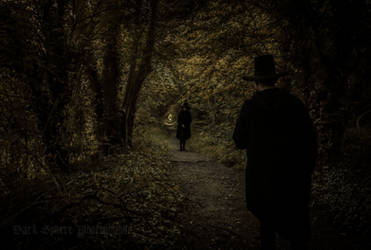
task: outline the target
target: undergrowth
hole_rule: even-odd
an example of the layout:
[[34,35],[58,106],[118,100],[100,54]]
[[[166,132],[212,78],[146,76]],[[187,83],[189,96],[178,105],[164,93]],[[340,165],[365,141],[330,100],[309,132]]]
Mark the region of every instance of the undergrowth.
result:
[[349,129],[345,134],[344,147],[344,154],[335,162],[323,170],[315,174],[313,184],[314,208],[323,208],[327,210],[327,218],[341,235],[351,237],[360,241],[366,240],[371,248],[368,238],[371,236],[371,199],[370,195],[371,191],[371,171],[369,167],[371,162],[369,154],[371,147],[371,137],[357,134],[354,129]]
[[2,217],[0,221],[0,229],[2,234],[7,236],[3,246],[8,245],[12,249],[134,249],[169,249],[174,248],[180,233],[181,226],[177,219],[179,205],[183,198],[178,186],[170,181],[168,174],[170,163],[167,159],[167,145],[163,143],[162,133],[157,129],[143,129],[137,130],[136,148],[126,154],[119,154],[101,158],[87,164],[81,165],[71,173],[64,173],[41,176],[32,180],[21,179],[14,175],[12,182],[1,178],[2,190],[12,190],[12,192],[3,192],[0,205]]

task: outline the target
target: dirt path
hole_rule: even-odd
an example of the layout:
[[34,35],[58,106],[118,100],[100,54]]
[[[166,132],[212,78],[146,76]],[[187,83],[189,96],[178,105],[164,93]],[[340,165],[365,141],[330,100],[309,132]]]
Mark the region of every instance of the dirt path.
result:
[[210,160],[200,154],[192,152],[180,152],[178,142],[172,135],[168,140],[169,146],[170,157],[174,165],[172,176],[182,189],[186,197],[185,212],[182,216],[185,234],[183,245],[188,249],[259,249],[259,224],[255,218],[247,211],[244,201],[244,175],[243,171],[228,168],[220,164]]

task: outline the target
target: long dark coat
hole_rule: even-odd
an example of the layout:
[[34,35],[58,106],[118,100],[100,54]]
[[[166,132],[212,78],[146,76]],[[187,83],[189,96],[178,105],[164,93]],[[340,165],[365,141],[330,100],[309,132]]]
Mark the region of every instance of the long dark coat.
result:
[[284,237],[289,239],[299,235],[309,235],[309,229],[308,207],[310,192],[312,171],[315,165],[317,146],[315,132],[307,110],[301,101],[283,89],[274,88],[258,92],[249,100],[244,103],[235,127],[233,138],[237,147],[241,149],[247,149],[247,155],[248,163],[246,169],[246,200],[248,209],[261,220],[270,223],[272,227]]
[[190,126],[192,121],[192,117],[190,112],[187,108],[187,110],[183,110],[183,109],[179,112],[178,117],[178,123],[176,137],[178,139],[184,141],[190,138],[191,136],[191,131]]

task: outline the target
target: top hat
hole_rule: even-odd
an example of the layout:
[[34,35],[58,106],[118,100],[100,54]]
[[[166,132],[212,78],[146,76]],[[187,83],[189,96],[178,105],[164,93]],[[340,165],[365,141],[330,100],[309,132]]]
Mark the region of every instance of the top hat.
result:
[[242,78],[247,81],[256,81],[261,80],[276,79],[281,76],[285,75],[285,73],[276,73],[275,69],[275,65],[273,55],[262,55],[264,56],[259,56],[255,58],[254,65],[255,63],[255,75],[253,76],[243,76]]
[[187,100],[183,102],[185,103],[182,104],[182,107],[186,107],[184,108],[189,109],[190,108],[188,103]]

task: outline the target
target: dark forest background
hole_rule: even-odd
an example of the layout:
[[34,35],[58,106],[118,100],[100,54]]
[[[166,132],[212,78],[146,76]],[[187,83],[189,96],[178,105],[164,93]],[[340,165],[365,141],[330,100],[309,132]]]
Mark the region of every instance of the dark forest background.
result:
[[92,224],[103,223],[115,225],[129,221],[133,232],[130,238],[99,238],[62,241],[42,236],[9,240],[19,249],[29,249],[43,243],[46,248],[111,248],[141,246],[168,248],[176,246],[182,227],[175,219],[184,198],[178,186],[167,178],[171,163],[167,158],[166,140],[169,135],[165,127],[172,124],[181,103],[188,99],[194,118],[191,148],[218,160],[231,168],[243,168],[245,164],[244,152],[237,151],[231,139],[234,125],[242,103],[255,92],[253,86],[241,81],[241,76],[251,71],[255,55],[274,53],[278,71],[290,72],[278,82],[300,97],[308,107],[318,132],[320,153],[313,181],[313,207],[345,236],[362,245],[370,237],[371,209],[371,87],[370,83],[371,29],[371,2],[367,0],[305,0],[301,1],[287,0],[204,1],[186,0],[0,0],[0,230],[6,234],[12,225],[61,225]]

